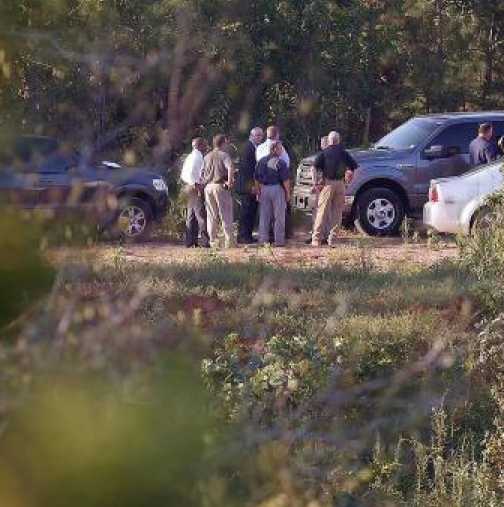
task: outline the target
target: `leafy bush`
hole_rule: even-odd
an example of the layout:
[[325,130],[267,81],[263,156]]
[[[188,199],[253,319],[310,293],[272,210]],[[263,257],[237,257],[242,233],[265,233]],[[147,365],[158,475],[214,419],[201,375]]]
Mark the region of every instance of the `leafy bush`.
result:
[[223,401],[227,414],[233,418],[254,414],[260,423],[270,422],[275,413],[275,406],[282,409],[290,406],[292,408],[309,399],[325,384],[328,374],[334,364],[334,355],[326,344],[304,337],[275,337],[265,340],[245,340],[234,334],[224,338],[221,345],[216,346],[212,358],[202,361],[202,371],[208,387]]
[[31,305],[50,290],[55,276],[54,271],[41,252],[42,232],[37,225],[27,220],[23,220],[18,213],[8,212],[4,208],[0,208],[0,329],[17,317]]
[[400,440],[392,457],[385,456],[379,443],[375,446],[373,460],[374,482],[371,489],[380,491],[402,506],[457,507],[496,507],[501,505],[504,498],[497,490],[494,478],[495,471],[490,460],[488,451],[484,451],[481,460],[476,459],[471,435],[467,434],[460,443],[453,442],[453,432],[455,423],[451,421],[444,407],[433,408],[432,421],[432,438],[430,443],[423,443],[415,438]]
[[498,314],[504,307],[504,190],[490,197],[487,202],[487,209],[490,215],[491,219],[485,228],[476,229],[471,237],[459,240],[461,265],[463,269],[467,270],[477,279],[478,283],[474,290],[480,300],[489,314],[494,315]]

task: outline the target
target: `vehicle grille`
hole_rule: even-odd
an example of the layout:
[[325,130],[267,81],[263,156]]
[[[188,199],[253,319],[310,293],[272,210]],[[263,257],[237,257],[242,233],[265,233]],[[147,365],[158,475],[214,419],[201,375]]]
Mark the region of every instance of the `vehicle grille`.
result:
[[312,184],[311,164],[305,164],[301,163],[298,168],[297,177],[297,184],[302,185],[307,185],[311,186]]

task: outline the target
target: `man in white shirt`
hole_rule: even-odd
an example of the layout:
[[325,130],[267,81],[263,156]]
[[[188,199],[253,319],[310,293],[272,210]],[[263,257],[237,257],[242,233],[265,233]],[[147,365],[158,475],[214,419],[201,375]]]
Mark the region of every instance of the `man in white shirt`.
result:
[[[280,141],[280,132],[277,126],[271,126],[267,128],[267,137],[266,141],[261,144],[257,147],[256,154],[256,160],[257,162],[263,158],[270,155],[271,147],[272,143],[276,141]],[[282,154],[280,157],[287,165],[288,168],[290,168],[290,158],[286,150],[284,148]]]
[[[209,237],[207,232],[206,217],[206,213],[202,181],[204,160],[203,156],[206,151],[207,146],[205,140],[201,138],[195,138],[192,142],[193,151],[187,157],[184,162],[181,174],[181,179],[184,184],[184,192],[187,198],[187,213],[185,239],[185,246],[188,248],[202,246],[200,247],[209,248]],[[198,236],[202,237],[200,243],[198,243]]]

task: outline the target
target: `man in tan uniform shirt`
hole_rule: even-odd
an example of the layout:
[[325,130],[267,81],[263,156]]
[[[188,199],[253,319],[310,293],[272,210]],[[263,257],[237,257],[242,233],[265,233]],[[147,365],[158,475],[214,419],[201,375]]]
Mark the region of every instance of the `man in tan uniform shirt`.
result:
[[205,197],[207,213],[207,227],[211,246],[214,247],[218,245],[218,233],[219,223],[222,224],[225,240],[225,247],[229,248],[235,245],[233,229],[233,202],[231,192],[234,182],[234,166],[229,154],[224,151],[228,142],[227,137],[221,134],[214,137],[213,142],[213,150],[204,157],[203,181],[205,188]]

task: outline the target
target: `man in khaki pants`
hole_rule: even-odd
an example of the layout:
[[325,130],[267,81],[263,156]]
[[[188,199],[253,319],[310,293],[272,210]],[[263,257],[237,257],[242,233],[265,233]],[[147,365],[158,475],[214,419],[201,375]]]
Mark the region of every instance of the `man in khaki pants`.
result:
[[328,147],[316,157],[312,170],[316,171],[321,174],[322,180],[318,202],[318,206],[312,238],[312,246],[320,247],[324,228],[328,227],[330,231],[328,241],[329,246],[335,246],[336,235],[341,226],[342,220],[342,214],[345,202],[345,181],[350,182],[357,167],[357,163],[351,156],[340,144],[340,135],[333,131],[328,136]]
[[184,192],[187,198],[187,214],[185,240],[185,245],[189,248],[201,246],[205,248],[209,247],[209,240],[207,230],[207,220],[205,208],[205,201],[201,184],[202,173],[204,162],[204,154],[207,149],[207,142],[203,139],[199,137],[192,140],[192,152],[185,159],[181,173],[181,179],[184,184]]
[[225,240],[225,247],[229,248],[235,245],[233,234],[233,203],[231,192],[234,182],[234,166],[229,154],[224,151],[228,142],[227,137],[221,134],[214,137],[213,142],[213,150],[204,157],[203,183],[205,186],[205,195],[207,214],[207,227],[211,246],[214,247],[218,245],[218,233],[219,223],[222,224]]

